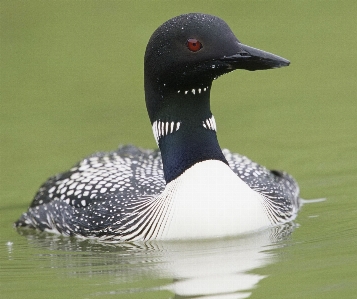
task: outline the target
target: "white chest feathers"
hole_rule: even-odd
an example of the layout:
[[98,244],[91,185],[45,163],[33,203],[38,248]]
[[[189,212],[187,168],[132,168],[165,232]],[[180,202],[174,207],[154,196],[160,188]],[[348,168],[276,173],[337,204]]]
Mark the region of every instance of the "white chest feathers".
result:
[[196,164],[175,180],[169,183],[159,198],[166,203],[165,220],[165,225],[162,225],[157,232],[156,238],[161,239],[177,239],[221,237],[239,234],[248,232],[271,226],[271,223],[264,209],[262,195],[250,189],[248,185],[235,175],[227,165],[222,162],[214,160],[208,160]]

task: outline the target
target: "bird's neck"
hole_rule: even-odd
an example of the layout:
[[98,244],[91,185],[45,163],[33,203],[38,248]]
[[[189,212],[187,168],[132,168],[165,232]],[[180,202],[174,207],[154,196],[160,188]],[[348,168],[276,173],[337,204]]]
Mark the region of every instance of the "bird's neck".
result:
[[[146,97],[151,96],[155,96],[155,100],[156,106],[150,110],[150,99],[147,98],[149,116],[151,120],[155,137],[161,152],[165,179],[167,184],[179,176],[186,170],[195,164],[207,160],[218,160],[228,164],[219,145],[217,138],[215,121],[210,109],[210,86],[198,86],[194,88],[178,90],[174,92],[163,94],[151,94],[146,93]],[[157,97],[160,97],[158,102]]]

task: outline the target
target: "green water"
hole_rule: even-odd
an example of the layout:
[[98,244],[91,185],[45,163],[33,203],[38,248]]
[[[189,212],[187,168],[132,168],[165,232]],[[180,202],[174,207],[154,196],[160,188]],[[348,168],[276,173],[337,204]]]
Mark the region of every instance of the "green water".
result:
[[[1,1],[0,127],[1,131],[0,190],[0,298],[193,298],[355,298],[357,291],[356,173],[357,169],[357,110],[356,1],[91,1]],[[328,198],[323,202],[304,205],[293,227],[238,238],[189,242],[158,242],[113,246],[37,233],[13,230],[12,224],[27,207],[40,184],[53,174],[67,169],[83,157],[96,151],[114,149],[120,144],[129,143],[152,149],[155,145],[144,103],[143,80],[143,55],[149,35],[163,22],[177,14],[198,11],[218,15],[226,21],[243,43],[275,53],[291,60],[291,66],[277,70],[257,72],[236,71],[215,81],[212,90],[212,110],[217,121],[220,144],[235,152],[239,152],[268,167],[287,170],[299,181],[302,198]]]

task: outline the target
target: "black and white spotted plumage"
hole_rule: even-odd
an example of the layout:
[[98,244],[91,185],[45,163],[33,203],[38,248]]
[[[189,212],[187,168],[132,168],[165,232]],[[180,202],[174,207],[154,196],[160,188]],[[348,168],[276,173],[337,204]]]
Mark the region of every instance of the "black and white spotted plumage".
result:
[[[70,170],[50,178],[38,191],[28,211],[16,222],[16,226],[23,226],[36,227],[42,230],[56,231],[64,235],[73,236],[95,237],[109,241],[127,239],[126,234],[130,235],[130,228],[134,225],[135,221],[128,224],[144,207],[154,209],[155,201],[165,188],[161,156],[159,150],[145,150],[132,146],[124,146],[115,151],[107,153],[98,153],[84,159]],[[233,172],[253,189],[264,195],[267,201],[266,208],[273,222],[277,223],[284,222],[293,216],[299,208],[298,194],[299,189],[293,178],[284,172],[271,171],[244,156],[232,153],[225,148],[223,152]],[[163,202],[159,202],[159,209]],[[140,217],[136,222],[141,221]]]
[[93,235],[100,236],[102,230],[120,221],[122,223],[126,213],[126,209],[136,200],[161,193],[165,186],[165,182],[163,178],[161,157],[158,151],[148,150],[141,150],[130,145],[109,153],[97,153],[83,160],[68,171],[50,178],[45,184],[41,186],[32,203],[28,212],[24,214],[16,224],[18,226],[30,226],[37,227],[43,230],[54,230],[66,235],[74,235],[91,236],[95,230],[97,232]]

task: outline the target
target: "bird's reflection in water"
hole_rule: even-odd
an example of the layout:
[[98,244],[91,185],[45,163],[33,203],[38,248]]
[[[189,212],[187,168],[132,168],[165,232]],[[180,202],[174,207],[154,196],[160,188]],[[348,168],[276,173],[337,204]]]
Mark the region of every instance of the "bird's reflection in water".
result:
[[[107,274],[120,286],[120,290],[113,290],[113,284],[109,284],[111,289],[98,295],[139,292],[142,296],[147,292],[155,290],[169,291],[176,295],[172,298],[198,298],[213,299],[248,298],[252,290],[264,276],[252,273],[254,269],[261,268],[274,261],[274,248],[284,245],[295,226],[294,224],[287,224],[261,232],[232,238],[208,240],[174,241],[158,241],[127,243],[107,244],[99,243],[92,240],[83,240],[52,235],[44,233],[36,233],[32,230],[18,230],[22,235],[26,236],[31,246],[42,247],[38,258],[49,263],[48,267],[61,269],[66,275],[83,277]],[[144,283],[148,285],[156,285],[150,288],[123,289],[123,284],[130,282],[139,282],[143,280],[151,280],[156,283]],[[162,283],[156,284],[160,279]]]

